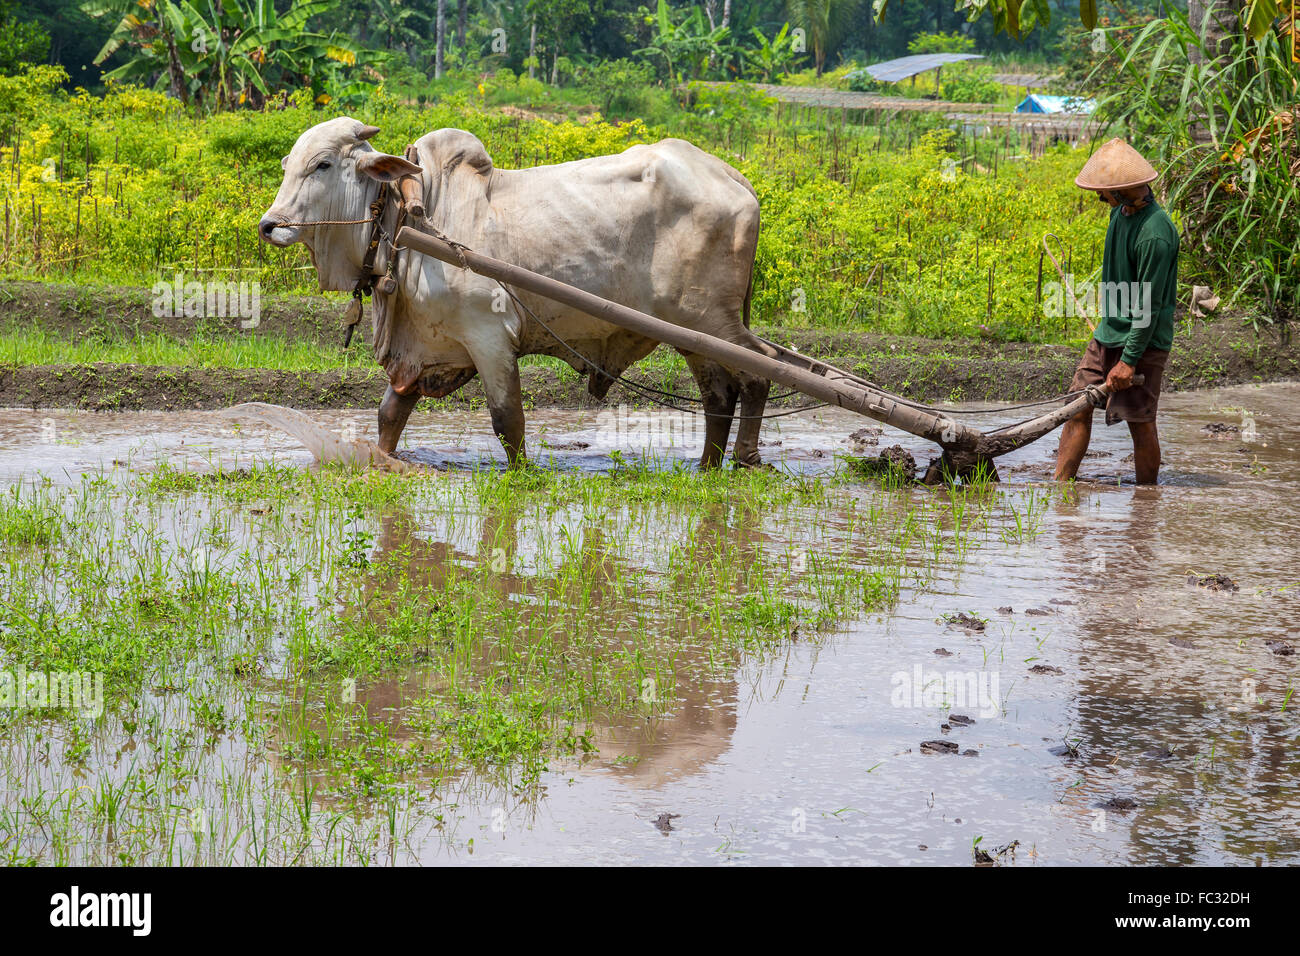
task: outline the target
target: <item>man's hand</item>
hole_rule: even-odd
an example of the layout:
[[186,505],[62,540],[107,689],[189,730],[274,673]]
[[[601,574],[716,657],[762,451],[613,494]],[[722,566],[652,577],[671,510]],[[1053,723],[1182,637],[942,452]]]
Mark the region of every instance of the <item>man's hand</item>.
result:
[[1105,383],[1110,387],[1112,392],[1118,392],[1127,389],[1133,385],[1134,367],[1121,360],[1112,367]]

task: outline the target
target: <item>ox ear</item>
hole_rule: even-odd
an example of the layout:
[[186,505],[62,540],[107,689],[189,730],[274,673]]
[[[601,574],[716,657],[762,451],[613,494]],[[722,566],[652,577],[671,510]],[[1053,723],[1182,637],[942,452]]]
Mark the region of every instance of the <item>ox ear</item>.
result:
[[377,181],[390,183],[407,176],[420,175],[420,167],[400,157],[380,152],[367,152],[359,156],[356,165],[359,173]]

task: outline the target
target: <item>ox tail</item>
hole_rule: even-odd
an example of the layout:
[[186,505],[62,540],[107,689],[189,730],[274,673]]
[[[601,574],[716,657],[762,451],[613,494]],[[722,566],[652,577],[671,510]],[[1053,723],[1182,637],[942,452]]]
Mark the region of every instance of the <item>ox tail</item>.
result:
[[745,328],[750,328],[751,322],[751,311],[754,282],[752,270],[745,295],[743,300],[742,313],[742,320]]

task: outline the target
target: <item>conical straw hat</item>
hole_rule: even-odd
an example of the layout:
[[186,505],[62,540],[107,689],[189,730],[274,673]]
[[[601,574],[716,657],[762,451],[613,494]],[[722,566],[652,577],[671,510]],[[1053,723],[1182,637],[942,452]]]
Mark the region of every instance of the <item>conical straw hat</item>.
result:
[[1107,190],[1131,188],[1152,182],[1158,177],[1156,171],[1137,151],[1120,138],[1114,138],[1097,149],[1075,179],[1076,186],[1090,190]]

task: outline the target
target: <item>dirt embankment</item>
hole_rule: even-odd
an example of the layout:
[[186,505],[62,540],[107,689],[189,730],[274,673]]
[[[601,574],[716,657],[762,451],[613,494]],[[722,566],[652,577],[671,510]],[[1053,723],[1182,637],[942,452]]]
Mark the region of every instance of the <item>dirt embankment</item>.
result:
[[[16,366],[0,354],[0,407],[68,407],[94,410],[211,409],[251,400],[306,408],[370,407],[379,403],[387,383],[380,369],[367,363],[368,344],[354,340],[352,368],[302,371],[109,364]],[[1081,350],[1071,347],[965,340],[940,340],[849,332],[771,328],[755,323],[759,334],[867,377],[888,390],[922,401],[1012,401],[1053,397],[1067,388]],[[148,290],[87,288],[8,281],[0,292],[0,329],[38,330],[57,339],[110,341],[158,333],[177,339],[248,336],[237,319],[155,318]],[[1165,383],[1172,390],[1300,378],[1300,345],[1255,331],[1237,318],[1224,316],[1211,323],[1198,323],[1189,335],[1181,325]],[[258,335],[339,347],[341,304],[318,297],[264,298]],[[547,364],[522,368],[524,397],[531,406],[576,406],[588,403],[585,379]],[[631,370],[632,381],[687,394],[694,394],[694,383],[684,368],[675,372],[661,366]],[[481,406],[484,397],[476,381],[442,402],[454,406]],[[636,393],[617,385],[609,393],[609,402],[641,403]],[[778,404],[793,405],[805,400],[797,395]]]

